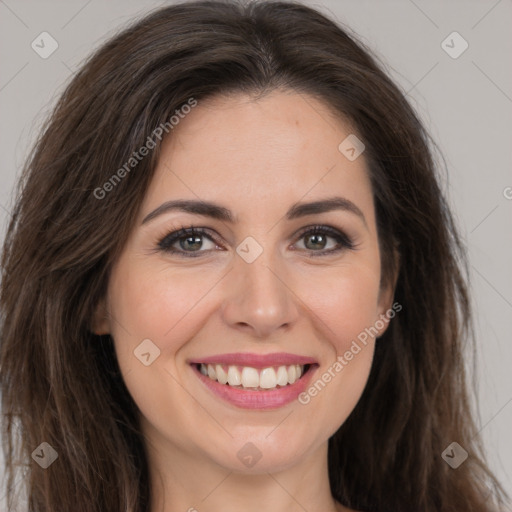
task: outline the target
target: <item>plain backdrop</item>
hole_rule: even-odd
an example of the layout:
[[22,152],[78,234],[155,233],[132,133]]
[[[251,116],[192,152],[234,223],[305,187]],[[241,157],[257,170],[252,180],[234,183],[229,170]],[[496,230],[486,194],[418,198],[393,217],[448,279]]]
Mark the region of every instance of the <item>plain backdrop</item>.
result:
[[[450,1],[403,0],[389,1],[347,0],[303,1],[351,28],[383,61],[388,72],[405,92],[439,146],[447,163],[447,173],[442,185],[453,209],[468,251],[472,276],[471,287],[476,318],[478,348],[476,373],[470,371],[470,378],[475,382],[480,412],[479,423],[492,468],[508,492],[512,494],[512,371],[512,264],[511,216],[512,210],[512,69],[509,62],[512,51],[512,3],[508,0]],[[33,1],[0,0],[0,236],[2,240],[12,207],[12,189],[33,141],[55,101],[82,61],[90,52],[132,19],[165,3],[119,0],[106,2],[101,0]],[[30,46],[43,32],[48,32],[58,45],[57,50],[45,60]],[[3,485],[0,489],[0,510],[5,509],[1,501]],[[468,44],[467,50],[454,58]]]

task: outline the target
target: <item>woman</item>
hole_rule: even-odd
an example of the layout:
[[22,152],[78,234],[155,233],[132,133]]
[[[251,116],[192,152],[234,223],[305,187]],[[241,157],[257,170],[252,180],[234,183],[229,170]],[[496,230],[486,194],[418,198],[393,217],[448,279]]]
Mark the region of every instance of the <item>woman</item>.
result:
[[[12,488],[15,466],[25,466],[29,510],[120,511],[228,510],[427,511],[494,511],[506,498],[486,466],[468,404],[461,345],[471,333],[470,306],[464,277],[463,248],[438,183],[427,135],[409,104],[364,48],[337,25],[311,8],[288,2],[259,2],[244,7],[232,2],[194,2],[158,9],[104,44],[83,66],[62,96],[27,165],[3,253],[2,291],[1,382],[7,468]],[[19,432],[21,447],[8,444]]]

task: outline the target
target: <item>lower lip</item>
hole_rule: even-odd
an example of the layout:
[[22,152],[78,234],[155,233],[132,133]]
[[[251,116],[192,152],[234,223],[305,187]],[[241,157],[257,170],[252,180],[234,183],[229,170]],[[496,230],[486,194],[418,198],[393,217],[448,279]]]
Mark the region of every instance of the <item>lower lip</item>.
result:
[[313,374],[319,366],[311,365],[306,373],[297,381],[293,384],[287,386],[266,391],[262,391],[244,390],[227,385],[222,384],[203,375],[194,363],[192,368],[198,377],[213,393],[236,407],[248,409],[274,409],[282,407],[298,399],[298,397],[308,386]]

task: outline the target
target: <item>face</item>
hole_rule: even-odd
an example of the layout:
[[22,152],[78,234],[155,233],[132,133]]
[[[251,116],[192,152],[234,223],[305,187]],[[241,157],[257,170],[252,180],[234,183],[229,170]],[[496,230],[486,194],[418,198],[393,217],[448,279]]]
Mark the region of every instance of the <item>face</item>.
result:
[[[352,412],[367,382],[376,338],[387,328],[382,316],[391,306],[392,293],[380,288],[380,258],[371,186],[363,154],[353,161],[337,148],[352,132],[348,125],[334,118],[325,105],[309,96],[277,90],[257,101],[246,96],[220,97],[199,104],[177,124],[163,145],[158,167],[122,254],[112,270],[105,305],[110,318],[96,321],[96,330],[111,332],[124,381],[139,409],[146,438],[154,448],[174,450],[227,469],[248,472],[275,471],[293,466],[323,445]],[[216,216],[169,207],[169,201],[202,201],[220,206]],[[198,231],[173,237],[173,233],[192,226]],[[322,207],[323,200],[338,198],[331,208]],[[320,202],[320,207],[301,208],[297,205]],[[252,467],[248,457],[263,455]],[[369,336],[368,329],[377,326],[379,334]]]

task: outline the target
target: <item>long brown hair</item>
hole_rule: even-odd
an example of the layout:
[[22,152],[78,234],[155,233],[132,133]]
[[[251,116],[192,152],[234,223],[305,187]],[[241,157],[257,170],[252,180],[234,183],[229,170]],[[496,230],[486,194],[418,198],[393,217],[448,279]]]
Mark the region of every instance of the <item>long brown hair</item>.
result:
[[[104,186],[155,130],[192,97],[199,102],[215,95],[237,92],[258,95],[281,88],[313,95],[327,104],[340,119],[349,120],[366,146],[365,156],[370,169],[382,256],[382,276],[388,279],[398,270],[395,298],[403,307],[378,343],[367,387],[354,411],[329,442],[329,476],[333,496],[344,505],[367,512],[491,511],[507,497],[486,466],[472,414],[462,355],[464,346],[473,339],[464,248],[442,193],[432,143],[412,108],[365,47],[343,28],[312,8],[297,3],[268,1],[243,5],[234,2],[198,1],[160,8],[122,31],[92,54],[64,91],[25,165],[3,250],[2,262],[0,376],[9,508],[15,507],[15,471],[23,469],[29,511],[141,512],[150,510],[151,501],[146,454],[138,422],[137,408],[123,383],[110,336],[93,335],[90,328],[93,311],[106,290],[111,266],[123,248],[158,161],[160,143],[125,176],[109,187]],[[458,469],[453,469],[442,459],[442,451],[455,440],[470,456]],[[43,470],[30,456],[45,441],[59,454],[56,462]],[[400,254],[400,269],[394,268],[393,249]],[[101,199],[98,188],[109,192]]]

